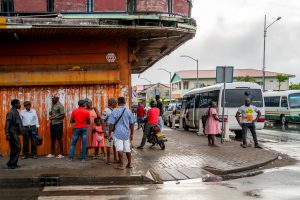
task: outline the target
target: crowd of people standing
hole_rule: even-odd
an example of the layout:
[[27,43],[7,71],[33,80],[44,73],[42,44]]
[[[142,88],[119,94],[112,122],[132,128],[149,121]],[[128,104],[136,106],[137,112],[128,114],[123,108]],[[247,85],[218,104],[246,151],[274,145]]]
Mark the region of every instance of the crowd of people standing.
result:
[[[111,151],[113,151],[114,158],[114,162],[119,163],[117,169],[124,169],[123,153],[125,153],[128,160],[126,167],[131,169],[131,143],[134,131],[133,127],[135,122],[132,112],[125,106],[126,102],[124,96],[117,99],[112,98],[108,100],[108,107],[100,114],[97,108],[93,106],[91,99],[78,100],[78,109],[73,110],[70,121],[73,125],[73,132],[68,161],[73,161],[77,142],[80,137],[82,142],[80,158],[83,163],[86,159],[86,155],[89,150],[94,149],[94,154],[93,159],[100,158],[99,152],[101,151],[102,158],[107,164],[111,165]],[[31,102],[26,100],[23,104],[25,108],[19,112],[21,108],[21,102],[17,98],[11,101],[11,108],[6,117],[5,131],[6,139],[9,143],[10,149],[10,156],[7,165],[9,169],[19,168],[18,161],[21,151],[21,145],[19,136],[23,135],[23,155],[22,159],[28,159],[30,155],[33,159],[37,159],[37,146],[35,139],[38,134],[39,122],[36,110],[31,107]],[[64,158],[63,141],[63,132],[65,113],[64,107],[59,100],[59,94],[52,95],[52,107],[49,113],[51,146],[50,153],[45,157],[61,159]],[[56,140],[59,145],[59,153],[55,156],[55,150]],[[28,148],[30,143],[31,149]]]
[[[130,109],[126,107],[126,102],[124,96],[117,99],[112,98],[108,100],[108,106],[101,114],[97,108],[93,107],[92,100],[87,98],[83,100],[78,100],[78,108],[72,111],[70,122],[73,124],[73,132],[68,161],[73,161],[77,142],[81,136],[81,149],[80,160],[85,163],[88,150],[94,149],[94,154],[93,159],[97,159],[101,157],[108,165],[112,164],[111,159],[111,151],[113,152],[114,162],[119,164],[115,169],[125,169],[123,155],[125,152],[127,159],[127,168],[132,168],[131,159],[131,151],[135,119]],[[17,111],[21,108],[21,103],[17,98],[11,101],[12,108],[7,114],[5,127],[6,139],[9,143],[10,149],[10,156],[7,165],[9,169],[19,168],[18,161],[21,150],[21,146],[19,136],[23,134],[23,155],[22,159],[28,159],[30,155],[33,159],[37,159],[37,146],[35,138],[38,134],[39,122],[36,110],[31,107],[31,102],[26,100],[23,104],[24,108],[21,112]],[[50,124],[51,147],[50,152],[47,156],[49,159],[55,157],[55,146],[57,140],[59,145],[59,152],[56,156],[57,160],[64,158],[63,143],[63,132],[65,113],[64,106],[60,103],[58,94],[52,95],[52,106],[49,114]],[[139,130],[146,117],[146,123],[143,129],[143,137],[141,143],[137,148],[142,150],[153,126],[158,126],[163,132],[163,122],[162,118],[163,110],[163,105],[158,94],[155,101],[150,102],[151,107],[146,113],[144,108],[140,103],[137,109],[137,116],[138,128]],[[241,146],[247,149],[247,128],[251,131],[256,148],[261,148],[258,144],[255,127],[255,123],[261,115],[260,111],[255,106],[251,105],[251,100],[247,98],[244,105],[239,108],[236,114],[236,119],[242,128],[243,134],[243,142]],[[220,122],[222,122],[216,110],[217,105],[215,101],[211,101],[206,115],[206,119],[204,125],[204,132],[207,136],[209,146],[216,147],[216,135],[221,134]],[[256,111],[257,115],[255,119],[253,115]],[[101,150],[102,156],[98,155]],[[28,147],[30,142],[31,148]]]

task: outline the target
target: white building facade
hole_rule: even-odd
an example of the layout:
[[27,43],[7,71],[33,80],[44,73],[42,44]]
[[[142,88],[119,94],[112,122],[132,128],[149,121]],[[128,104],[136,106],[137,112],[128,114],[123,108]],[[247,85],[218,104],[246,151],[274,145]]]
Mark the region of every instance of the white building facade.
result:
[[[198,70],[198,82],[197,79],[197,70],[186,70],[177,72],[173,75],[171,83],[172,89],[172,97],[177,99],[182,98],[184,94],[190,90],[196,88],[208,86],[216,84],[216,70]],[[279,83],[276,77],[279,73],[280,74],[288,76],[288,80],[280,83],[280,90],[289,90],[290,79],[295,77],[294,75],[274,72],[266,72],[265,85],[266,90],[270,90],[277,91],[279,90]],[[254,79],[254,82],[258,83],[259,85],[263,85],[262,71],[254,69],[234,69],[234,81],[237,81],[237,77],[244,77],[248,76]]]

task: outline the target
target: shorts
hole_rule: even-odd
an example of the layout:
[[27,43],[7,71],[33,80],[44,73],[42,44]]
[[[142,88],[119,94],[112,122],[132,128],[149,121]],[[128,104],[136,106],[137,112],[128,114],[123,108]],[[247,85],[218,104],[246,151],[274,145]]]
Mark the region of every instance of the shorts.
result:
[[115,145],[116,149],[117,152],[122,151],[126,153],[130,153],[131,151],[131,146],[129,138],[128,140],[122,140],[115,138],[114,137],[115,141]]
[[54,139],[61,140],[63,135],[63,123],[59,123],[61,124],[51,124],[50,127],[51,139]]
[[143,118],[137,117],[137,123],[143,123]]

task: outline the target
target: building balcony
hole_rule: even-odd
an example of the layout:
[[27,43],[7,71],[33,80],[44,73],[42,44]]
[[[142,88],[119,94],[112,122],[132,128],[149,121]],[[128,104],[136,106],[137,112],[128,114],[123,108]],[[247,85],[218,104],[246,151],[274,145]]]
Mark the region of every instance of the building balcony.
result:
[[[49,44],[61,41],[68,42],[82,41],[82,39],[92,41],[106,41],[108,37],[113,41],[122,39],[127,41],[128,45],[128,61],[132,67],[132,73],[142,73],[162,58],[169,54],[181,45],[195,36],[196,30],[196,23],[194,19],[190,18],[192,5],[191,1],[187,0],[8,0],[6,1],[0,1],[0,40],[2,47],[8,51],[2,54],[6,56],[11,53],[9,50],[13,44],[17,46],[21,43],[37,43],[47,41]],[[119,59],[115,52],[109,52],[115,54],[115,60]]]
[[179,15],[177,16],[191,17],[191,12],[192,4],[190,0],[9,0],[5,1],[1,1],[0,6],[1,16],[18,16],[27,15],[50,14],[54,14],[59,13],[63,14],[70,13],[79,14],[77,13],[85,14],[102,13],[111,14],[118,13],[135,14],[133,15],[142,14],[148,14],[146,15],[154,14]]

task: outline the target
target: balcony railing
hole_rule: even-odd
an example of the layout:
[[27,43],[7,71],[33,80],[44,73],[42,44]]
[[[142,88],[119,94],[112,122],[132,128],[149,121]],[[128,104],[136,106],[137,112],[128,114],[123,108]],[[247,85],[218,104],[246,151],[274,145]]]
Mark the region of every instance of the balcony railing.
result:
[[149,15],[152,14],[164,14],[172,16],[174,15],[181,16],[190,17],[192,5],[191,0],[0,0],[0,16],[44,15],[48,14],[67,13],[71,14],[74,13],[90,14],[117,13],[134,14],[132,15],[145,14]]

